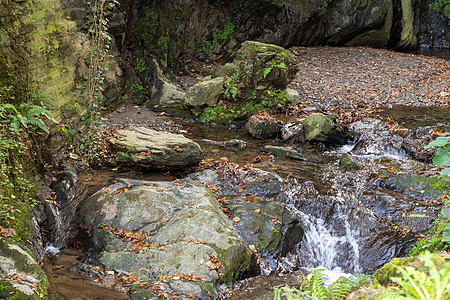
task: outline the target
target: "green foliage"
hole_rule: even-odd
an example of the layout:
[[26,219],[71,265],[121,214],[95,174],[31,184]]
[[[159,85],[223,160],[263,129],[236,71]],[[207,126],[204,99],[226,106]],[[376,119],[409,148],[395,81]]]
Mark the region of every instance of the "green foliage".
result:
[[238,95],[240,91],[239,92],[240,75],[239,71],[237,71],[234,73],[229,77],[225,80],[224,85],[222,91],[222,95],[223,93],[224,97],[230,99],[230,98],[235,99]]
[[[110,54],[108,54],[110,46],[111,38],[108,32],[108,20],[106,16],[107,11],[113,9],[118,2],[117,0],[94,0],[91,7],[88,11],[88,22],[85,28],[89,35],[91,48],[89,49],[88,71],[83,83],[78,86],[78,102],[86,109],[81,118],[79,126],[73,126],[69,124],[62,125],[58,129],[68,135],[69,139],[75,141],[73,146],[75,151],[89,164],[95,164],[99,163],[101,159],[105,158],[105,149],[102,141],[103,137],[100,121],[101,112],[103,108],[102,103],[102,88],[105,78],[105,72],[108,71]],[[143,70],[146,68],[145,62],[137,60],[137,67]]]
[[[443,217],[444,219],[445,217],[445,222],[444,220],[445,226],[443,232],[442,241],[447,243],[450,242],[450,208],[446,208],[442,209],[441,213]],[[448,200],[450,200],[449,197]]]
[[[41,105],[34,104],[33,102],[22,102],[17,106],[13,104],[8,103],[0,104],[0,117],[3,119],[9,119],[9,130],[16,134],[20,133],[24,129],[39,129],[49,134],[49,129],[45,122],[46,120],[51,121],[54,123],[57,123],[47,108]],[[50,97],[49,95],[41,94],[31,94],[34,101],[40,97],[47,96],[45,97]],[[38,133],[40,131],[34,131]]]
[[[416,245],[412,249],[410,252],[410,256],[415,256],[426,250],[433,252],[446,251],[450,251],[450,244],[447,239],[450,234],[450,208],[444,208],[441,212],[441,216],[436,219],[434,224],[432,228],[428,231],[425,237],[417,241]],[[447,196],[443,207],[450,207],[450,196]]]
[[136,57],[136,61],[135,70],[142,73],[143,72],[144,72],[149,69],[148,66],[147,66],[145,61],[138,57],[137,59]]
[[131,87],[131,92],[133,92],[133,94],[137,94],[143,92],[144,89],[142,85],[137,83],[133,83]]
[[269,64],[268,67],[263,70],[263,77],[265,78],[269,75],[272,70],[277,68],[281,69],[285,69],[286,67],[285,63],[283,62],[277,62],[276,60],[272,60]]
[[156,44],[158,48],[159,49],[164,52],[168,52],[167,51],[169,47],[169,38],[166,36],[162,36],[164,37],[160,37],[157,41]]
[[450,0],[438,0],[428,6],[431,8],[440,12],[441,12],[441,16],[444,20],[444,17],[450,18]]
[[389,290],[389,292],[379,297],[378,299],[421,299],[434,300],[449,299],[450,295],[450,289],[447,288],[450,284],[450,262],[446,262],[438,268],[435,263],[435,256],[428,251],[419,257],[420,261],[424,264],[425,269],[418,269],[408,266],[397,266],[398,271],[401,273],[401,277],[393,277],[390,279],[401,287],[400,290],[393,288]]
[[204,36],[202,43],[202,51],[204,52],[211,53],[216,51],[216,45],[219,45],[227,41],[229,41],[236,27],[233,23],[226,23],[223,29],[224,30],[214,30],[212,40],[207,40]]
[[327,276],[322,273],[324,269],[317,269],[310,272],[303,280],[299,288],[290,287],[287,285],[283,287],[279,288],[278,287],[274,288],[273,297],[274,300],[278,300],[285,299],[289,300],[304,299],[326,300],[331,299],[336,300],[345,299],[350,292],[364,285],[368,285],[371,283],[370,276],[362,274],[356,274],[347,279],[342,278],[333,284],[327,287],[324,286],[323,281]]
[[201,122],[208,122],[213,121],[224,122],[229,120],[236,119],[248,116],[251,113],[264,108],[261,104],[258,104],[252,101],[242,104],[238,103],[222,102],[218,103],[215,107],[206,107],[200,116]]
[[[50,111],[54,108],[51,104],[52,96],[42,93],[32,93],[33,87],[30,77],[29,53],[26,27],[21,19],[27,15],[25,8],[12,1],[8,1],[0,5],[0,42],[2,46],[0,50],[0,226],[13,226],[19,234],[26,234],[30,229],[25,229],[25,220],[19,220],[21,212],[25,213],[29,206],[33,206],[37,204],[34,187],[30,179],[34,170],[45,165],[42,159],[41,141],[39,137],[49,132],[48,123],[55,122]],[[18,235],[18,239],[24,238]]]
[[[435,140],[429,143],[425,148],[426,149],[434,147],[438,147],[435,157],[433,159],[433,163],[439,166],[445,166],[450,164],[450,136],[446,136],[448,137],[439,137]],[[449,176],[450,174],[450,167],[447,167],[440,172],[442,173],[440,174]]]

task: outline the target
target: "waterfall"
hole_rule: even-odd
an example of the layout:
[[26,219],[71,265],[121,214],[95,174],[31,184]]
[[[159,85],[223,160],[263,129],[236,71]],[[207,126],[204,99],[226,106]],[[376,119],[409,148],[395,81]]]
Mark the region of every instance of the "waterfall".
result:
[[350,227],[348,220],[346,220],[346,216],[342,215],[339,218],[344,221],[345,227],[345,235],[338,235],[332,232],[325,223],[323,219],[317,218],[311,215],[307,215],[291,206],[291,207],[303,222],[305,231],[304,237],[299,246],[299,251],[303,259],[304,267],[308,269],[315,268],[324,268],[341,272],[344,267],[346,271],[354,273],[359,272],[359,248],[353,231]]

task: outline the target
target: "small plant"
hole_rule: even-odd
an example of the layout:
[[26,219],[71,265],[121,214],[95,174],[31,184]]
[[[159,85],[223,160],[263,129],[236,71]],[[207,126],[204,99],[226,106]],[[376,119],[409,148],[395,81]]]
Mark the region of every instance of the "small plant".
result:
[[142,73],[143,72],[144,72],[149,69],[148,66],[147,66],[145,61],[138,57],[137,59],[136,57],[136,61],[135,70]]
[[211,53],[216,51],[216,45],[221,44],[226,41],[229,41],[230,38],[233,33],[236,26],[232,23],[226,23],[223,30],[215,30],[213,33],[213,37],[212,41],[207,40],[204,36],[202,46],[202,51]]
[[272,70],[277,68],[281,69],[285,69],[286,68],[286,64],[283,62],[278,62],[274,60],[272,60],[268,67],[263,70],[263,77],[265,78],[269,75]]
[[408,299],[433,300],[450,299],[450,290],[448,287],[450,284],[450,262],[443,263],[442,267],[437,267],[434,261],[434,255],[427,251],[419,257],[420,261],[424,264],[426,270],[421,270],[408,266],[397,266],[397,270],[401,273],[401,277],[392,277],[391,280],[398,284],[401,288],[400,290],[393,288],[386,294],[378,298],[381,299]]
[[133,83],[131,87],[131,92],[134,94],[138,94],[142,92],[143,92],[144,88],[141,84],[135,83]]
[[228,77],[224,83],[223,90],[222,88],[222,93],[224,97],[230,99],[234,99],[238,96],[239,92],[239,84],[241,79],[240,78],[240,73],[237,71]]
[[169,38],[166,36],[162,36],[164,37],[160,37],[157,41],[156,44],[159,50],[165,52],[168,50],[169,46]]
[[344,299],[353,290],[357,289],[363,285],[367,285],[371,283],[370,276],[362,274],[356,274],[347,279],[339,280],[333,284],[327,287],[324,286],[323,281],[327,276],[322,273],[324,269],[315,269],[308,274],[303,280],[299,288],[290,287],[287,285],[283,287],[279,288],[278,287],[274,288],[273,297],[274,300],[279,300],[284,299],[283,297],[288,300],[305,299],[328,300],[328,299],[339,300]]
[[444,17],[450,18],[450,0],[438,0],[433,3],[432,3],[428,6],[432,9],[442,12],[441,18],[444,19]]
[[[450,164],[450,136],[445,136],[447,137],[439,137],[435,140],[429,143],[425,148],[426,149],[434,147],[438,147],[435,157],[433,159],[433,163],[438,166],[445,166]],[[450,167],[447,167],[441,171],[442,176],[443,175],[450,175]]]

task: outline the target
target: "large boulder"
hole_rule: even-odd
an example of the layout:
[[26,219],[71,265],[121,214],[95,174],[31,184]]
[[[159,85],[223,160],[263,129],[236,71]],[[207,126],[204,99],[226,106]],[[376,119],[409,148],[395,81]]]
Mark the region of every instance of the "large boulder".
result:
[[116,162],[134,165],[139,165],[147,167],[170,168],[187,168],[198,164],[202,158],[202,150],[198,144],[180,134],[175,134],[163,132],[159,132],[154,130],[142,127],[135,127],[126,129],[118,130],[109,141],[112,146],[112,150],[115,156]]
[[305,136],[308,141],[319,142],[328,142],[342,144],[346,144],[346,138],[342,129],[337,123],[335,119],[329,116],[322,114],[318,113],[314,113],[305,118],[303,123]]
[[184,104],[194,108],[200,108],[206,106],[212,107],[217,103],[223,87],[224,81],[223,77],[218,77],[213,79],[199,83],[193,86],[189,89],[184,97]]
[[150,291],[139,288],[143,286],[153,285],[149,282],[163,278],[171,290],[185,295],[190,293],[201,299],[212,299],[217,293],[218,284],[227,283],[256,273],[256,262],[252,252],[235,230],[232,223],[222,212],[216,199],[206,187],[191,180],[184,180],[176,182],[152,182],[121,179],[111,186],[99,191],[82,203],[78,212],[84,228],[88,229],[90,246],[95,258],[95,263],[100,264],[111,270],[136,274],[140,274],[138,284],[132,288],[133,292],[145,293],[151,298]]
[[255,88],[258,86],[272,86],[276,88],[283,89],[294,79],[298,71],[297,58],[289,51],[279,46],[252,41],[247,41],[243,43],[234,60],[234,64],[239,66],[239,70],[244,79],[242,82],[246,83],[251,88]]

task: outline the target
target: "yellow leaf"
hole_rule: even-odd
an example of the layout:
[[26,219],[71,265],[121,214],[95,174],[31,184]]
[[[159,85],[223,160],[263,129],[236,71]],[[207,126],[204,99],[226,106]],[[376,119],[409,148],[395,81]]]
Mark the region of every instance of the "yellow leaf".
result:
[[233,220],[235,222],[239,222],[240,220],[240,218],[238,217],[234,217]]

